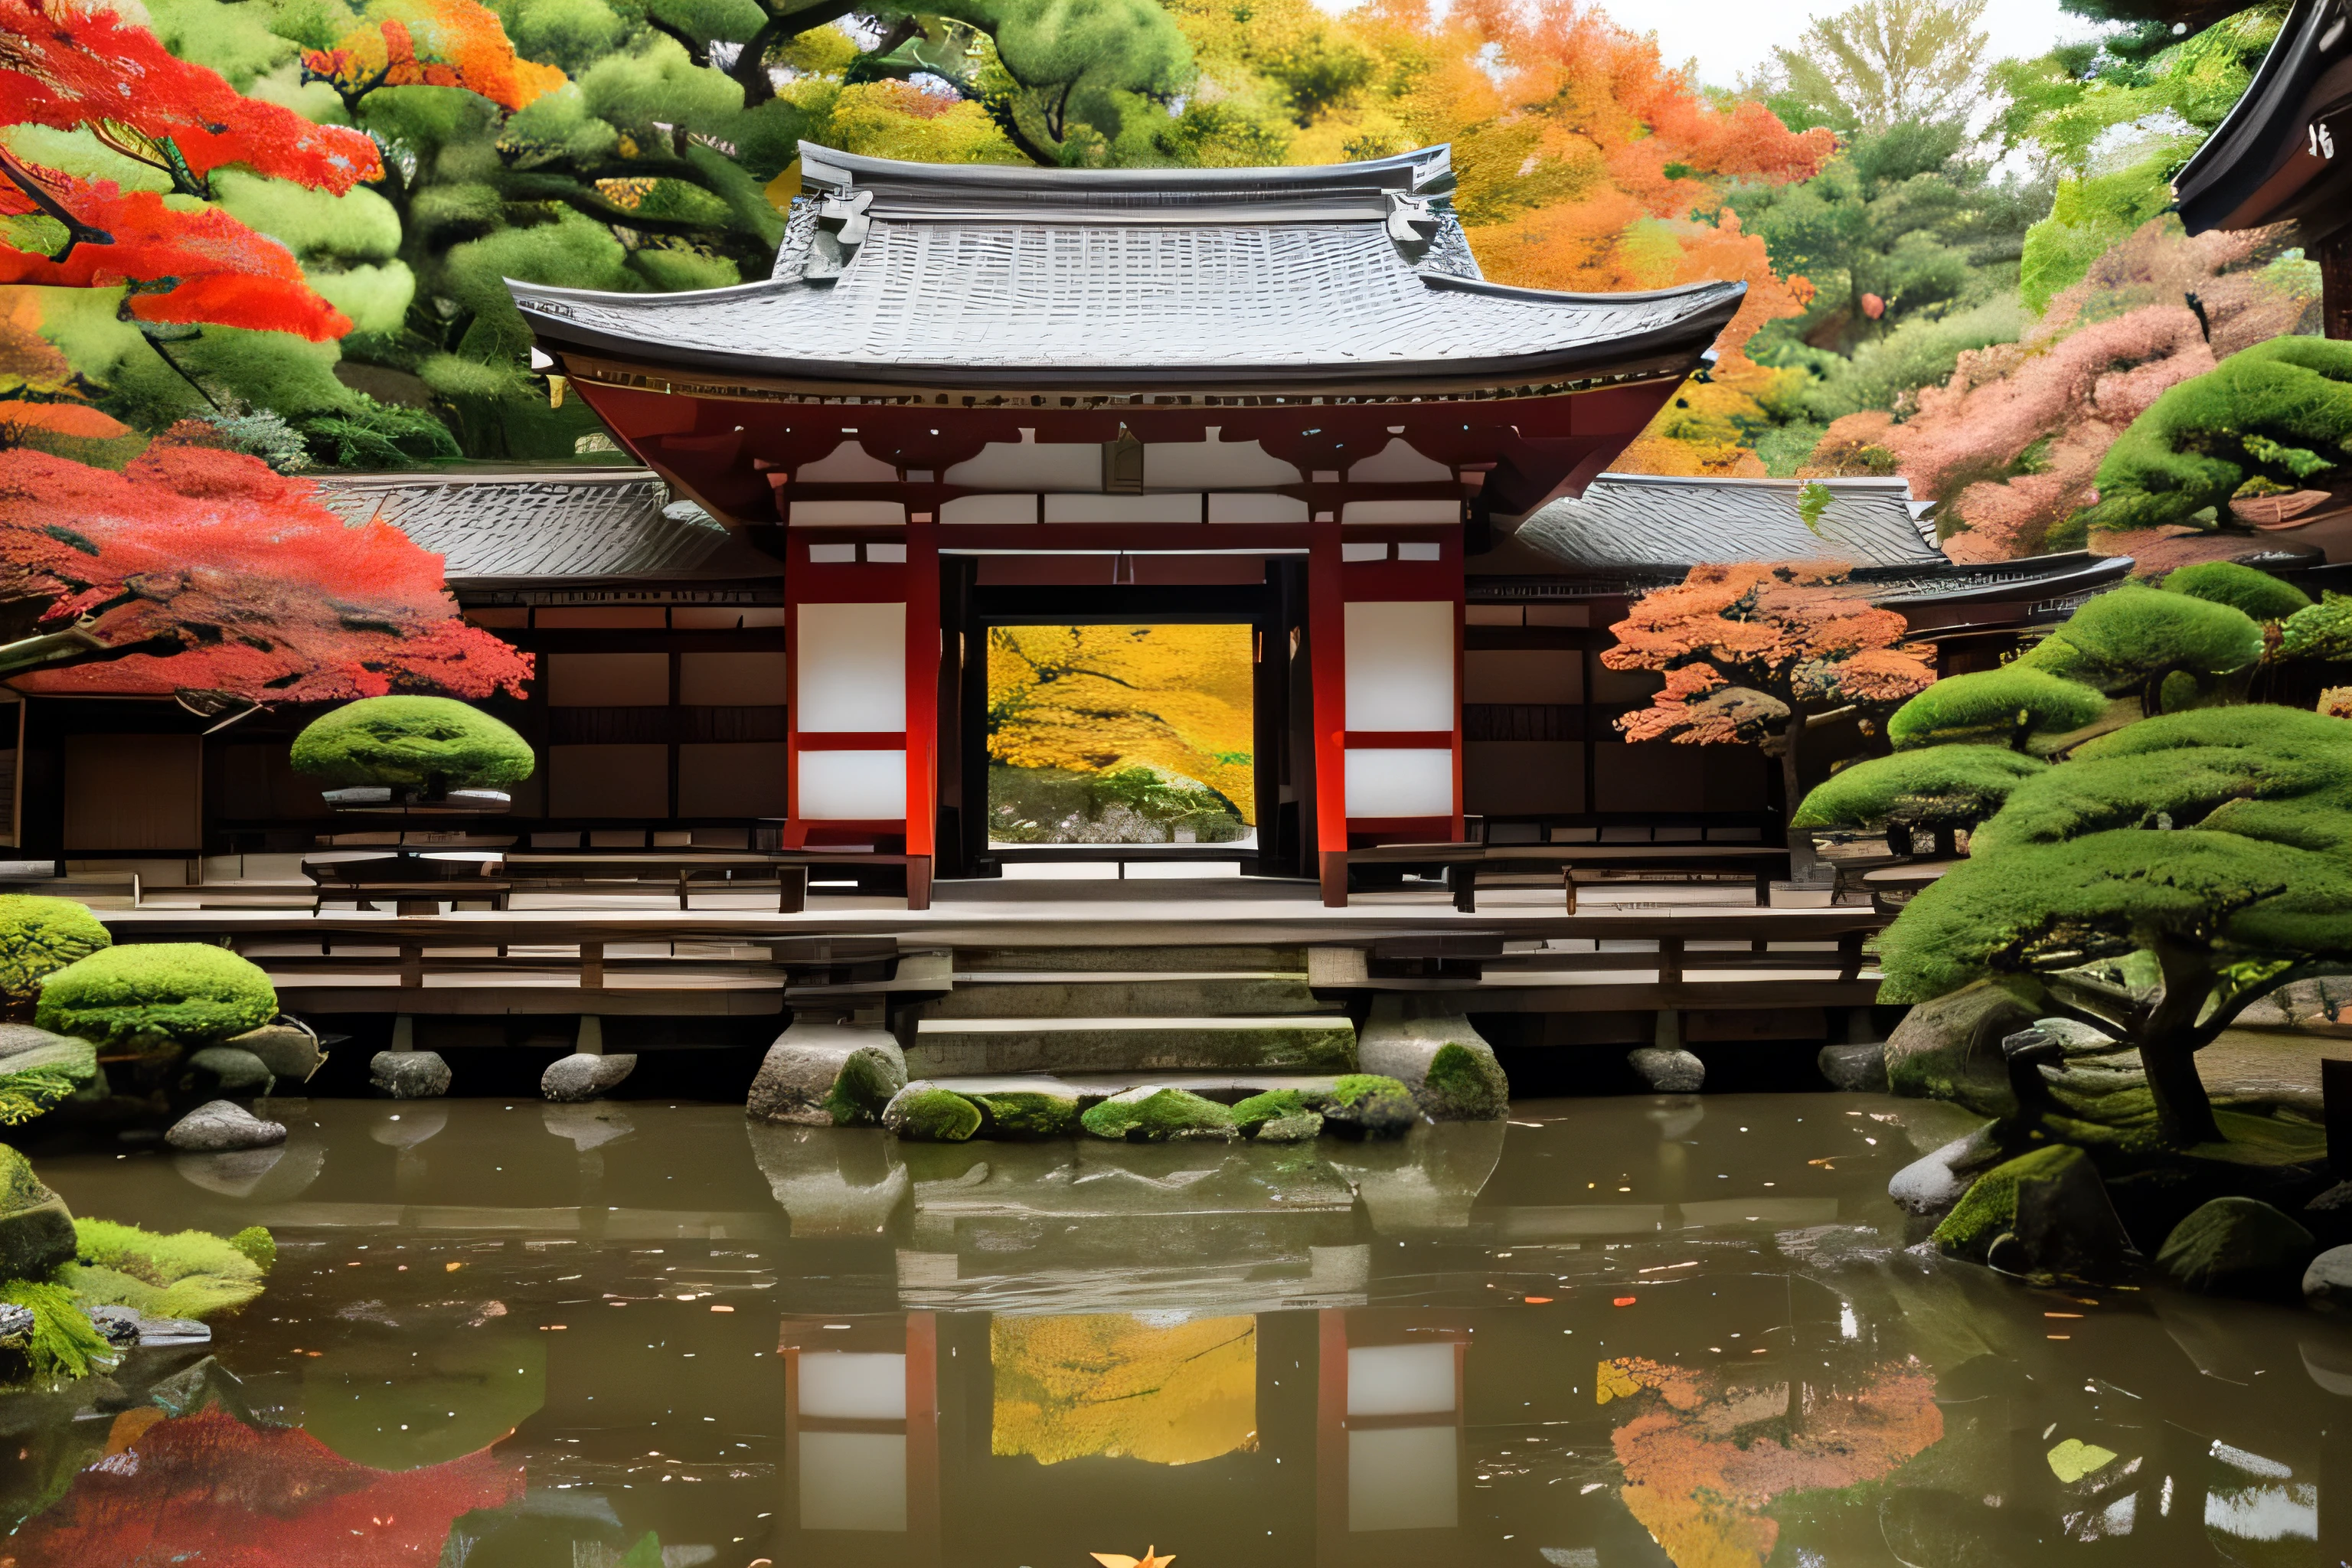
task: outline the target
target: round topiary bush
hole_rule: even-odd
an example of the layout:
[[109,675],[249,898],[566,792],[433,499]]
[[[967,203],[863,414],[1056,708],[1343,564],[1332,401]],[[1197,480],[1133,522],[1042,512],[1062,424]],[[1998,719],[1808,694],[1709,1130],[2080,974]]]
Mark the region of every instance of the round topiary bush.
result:
[[2265,572],[2234,562],[2209,561],[2180,567],[2164,576],[2161,590],[2232,606],[2257,621],[2281,621],[2313,605],[2312,599],[2299,589]]
[[1990,743],[2024,750],[2035,737],[2069,733],[2095,722],[2108,710],[2107,698],[2093,687],[2013,663],[2000,668],[1959,675],[1938,680],[1898,709],[1887,721],[1888,740],[1897,751],[1954,743]]
[[529,742],[503,722],[461,701],[435,697],[387,696],[356,700],[312,721],[291,743],[291,766],[331,787],[377,785],[436,796],[451,789],[501,789],[529,777],[536,765]]
[[2250,668],[2263,658],[2264,641],[2261,626],[2234,605],[2128,584],[2092,597],[2049,636],[2020,658],[2016,664],[2093,686],[2110,697],[2137,691],[2170,672],[2210,679]]
[[263,1026],[278,1014],[278,998],[265,972],[225,948],[193,943],[154,943],[108,947],[54,973],[42,983],[37,1016],[39,1026],[105,1046],[165,1040],[194,1047]]
[[43,978],[111,944],[110,932],[85,905],[65,899],[22,895],[0,895],[0,1021],[23,1022],[31,1018]]

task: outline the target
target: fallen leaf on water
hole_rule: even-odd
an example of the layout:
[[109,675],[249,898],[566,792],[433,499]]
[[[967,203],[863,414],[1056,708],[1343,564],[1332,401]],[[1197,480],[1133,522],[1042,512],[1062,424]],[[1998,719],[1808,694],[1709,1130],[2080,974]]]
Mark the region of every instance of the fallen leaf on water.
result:
[[2071,1437],[2049,1450],[2046,1458],[2054,1475],[2064,1484],[2070,1485],[2112,1462],[2117,1456],[2114,1451]]
[[1156,1555],[1156,1546],[1148,1546],[1146,1554],[1140,1559],[1122,1554],[1097,1552],[1089,1554],[1105,1568],[1164,1568],[1174,1561],[1174,1553],[1164,1556]]

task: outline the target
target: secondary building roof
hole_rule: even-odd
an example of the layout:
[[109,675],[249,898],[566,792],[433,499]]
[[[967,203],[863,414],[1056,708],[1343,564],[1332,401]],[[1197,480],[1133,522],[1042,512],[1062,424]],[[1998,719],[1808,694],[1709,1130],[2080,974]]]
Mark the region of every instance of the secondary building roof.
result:
[[418,545],[445,556],[445,575],[453,589],[517,586],[552,583],[705,583],[781,576],[782,563],[743,542],[690,501],[672,501],[667,486],[646,468],[602,470],[395,473],[324,478],[319,484],[323,503],[355,523],[378,516],[401,527]]
[[2352,216],[2352,22],[2340,0],[2297,0],[2275,40],[2237,105],[2173,179],[2177,206],[2189,233],[2246,228],[2293,220],[2305,220],[2315,235],[2325,235]]
[[1683,375],[1698,366],[1740,303],[1744,283],[1706,283],[1645,293],[1580,295],[1512,288],[1484,281],[1449,205],[1450,153],[1443,146],[1358,163],[1303,168],[1077,171],[916,163],[857,156],[803,142],[803,184],[771,279],[731,289],[662,295],[617,294],[509,281],[543,347],[560,355],[744,376],[768,384],[853,390],[860,384],[948,390],[1424,394]]
[[1653,570],[1679,574],[1694,563],[1751,561],[1840,561],[1857,567],[1938,567],[1948,564],[1924,519],[1927,504],[1915,501],[1904,479],[1838,479],[1817,480],[1682,478],[1610,473],[1594,479],[1581,499],[1559,500],[1530,516],[1517,530],[1517,539],[1576,567],[1602,573]]

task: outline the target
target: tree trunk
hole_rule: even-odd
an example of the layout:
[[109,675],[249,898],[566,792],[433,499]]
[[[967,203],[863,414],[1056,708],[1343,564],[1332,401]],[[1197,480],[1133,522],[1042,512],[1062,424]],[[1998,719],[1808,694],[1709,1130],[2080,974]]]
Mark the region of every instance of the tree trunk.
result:
[[[1791,823],[1804,797],[1798,754],[1805,724],[1802,714],[1792,717],[1782,735],[1780,749],[1787,823]],[[1787,826],[1786,842],[1790,851],[1790,874],[1791,881],[1801,884],[1824,880],[1824,869],[1813,847],[1811,830]]]

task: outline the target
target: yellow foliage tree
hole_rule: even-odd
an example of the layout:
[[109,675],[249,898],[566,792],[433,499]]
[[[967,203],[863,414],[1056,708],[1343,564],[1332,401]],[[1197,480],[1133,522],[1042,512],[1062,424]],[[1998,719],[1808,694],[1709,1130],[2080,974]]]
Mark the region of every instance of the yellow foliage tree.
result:
[[1255,822],[1252,629],[1235,625],[995,626],[988,637],[989,755],[1008,766],[1100,773],[1139,766],[1208,786],[1233,803],[1243,822]]

